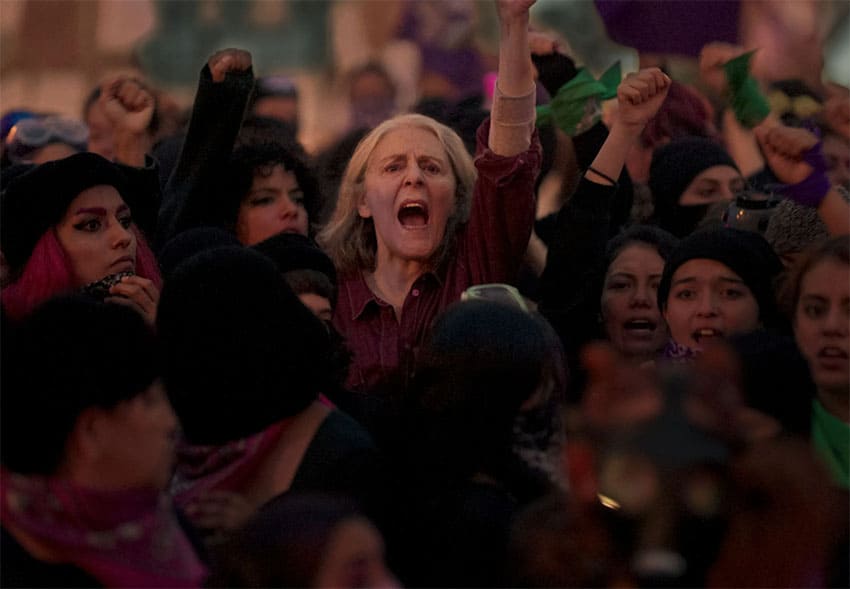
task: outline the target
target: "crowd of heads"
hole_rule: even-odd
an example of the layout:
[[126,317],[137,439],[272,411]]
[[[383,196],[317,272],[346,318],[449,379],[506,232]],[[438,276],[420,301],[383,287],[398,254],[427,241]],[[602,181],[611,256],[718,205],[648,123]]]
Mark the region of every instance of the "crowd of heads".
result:
[[[573,586],[826,585],[847,583],[847,500],[850,436],[850,239],[846,232],[849,139],[826,113],[830,98],[799,83],[774,83],[767,94],[782,129],[818,127],[820,136],[792,164],[820,148],[825,157],[795,184],[758,131],[747,139],[763,159],[755,172],[721,122],[719,97],[674,80],[660,108],[643,125],[610,179],[598,163],[618,140],[598,120],[572,138],[551,126],[534,131],[526,151],[499,154],[486,99],[441,67],[440,54],[464,63],[469,14],[446,17],[461,50],[439,38],[427,2],[405,20],[405,36],[418,40],[429,73],[416,111],[400,114],[392,71],[370,61],[347,76],[354,123],[322,154],[308,153],[298,141],[299,88],[289,76],[252,77],[249,54],[205,65],[199,93],[248,80],[241,112],[213,171],[185,158],[204,102],[198,98],[191,116],[175,116],[166,95],[133,78],[100,86],[85,101],[82,120],[21,110],[4,113],[2,162],[2,467],[0,519],[5,545],[18,546],[8,582],[36,562],[47,583],[68,564],[104,584],[250,586]],[[570,265],[557,266],[559,238],[538,230],[550,254],[542,275],[527,263],[530,284],[468,281],[446,302],[451,276],[490,276],[504,249],[498,219],[477,219],[475,206],[499,164],[520,175],[543,160],[558,170],[559,141],[580,152],[601,131],[581,181],[562,176],[558,230],[592,233],[596,249],[578,245]],[[347,387],[364,337],[383,355],[401,358],[380,392]],[[535,57],[538,102],[546,101],[579,72],[571,58],[555,52]],[[565,270],[570,300],[537,300],[548,276]],[[813,206],[787,195],[782,184],[810,190],[818,173],[830,191]],[[604,214],[581,210],[593,189],[614,195]],[[469,226],[483,226],[477,268],[466,257]],[[428,283],[444,298],[415,306]],[[406,280],[400,303],[385,288]],[[378,316],[362,333],[345,327]],[[404,330],[425,324],[420,340]]]

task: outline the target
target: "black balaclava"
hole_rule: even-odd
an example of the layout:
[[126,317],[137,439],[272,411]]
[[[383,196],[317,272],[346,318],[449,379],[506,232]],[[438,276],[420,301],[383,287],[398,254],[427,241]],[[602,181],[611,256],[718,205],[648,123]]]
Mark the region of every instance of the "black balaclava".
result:
[[688,137],[667,144],[654,151],[650,170],[649,187],[652,194],[654,207],[654,219],[656,224],[680,238],[686,236],[694,231],[709,209],[709,205],[679,206],[679,199],[690,184],[700,173],[714,166],[729,166],[737,170],[736,164],[725,150],[716,143],[708,139],[695,137]]

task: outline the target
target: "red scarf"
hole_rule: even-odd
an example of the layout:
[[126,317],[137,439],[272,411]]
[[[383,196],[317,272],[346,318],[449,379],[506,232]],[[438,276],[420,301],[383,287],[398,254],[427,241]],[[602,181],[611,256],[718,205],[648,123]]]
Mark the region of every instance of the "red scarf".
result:
[[168,497],[153,489],[137,489],[117,491],[103,491],[81,488],[65,479],[54,477],[25,476],[0,468],[0,522],[21,531],[48,547],[63,562],[69,563],[87,572],[109,587],[200,587],[207,573],[179,525]]

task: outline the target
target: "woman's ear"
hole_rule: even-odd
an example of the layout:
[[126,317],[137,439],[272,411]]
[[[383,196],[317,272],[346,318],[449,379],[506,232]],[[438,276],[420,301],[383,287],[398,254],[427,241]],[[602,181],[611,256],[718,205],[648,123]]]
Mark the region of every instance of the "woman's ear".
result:
[[366,201],[366,194],[364,190],[357,198],[357,207],[358,213],[361,218],[371,218],[372,216],[371,208],[369,206]]

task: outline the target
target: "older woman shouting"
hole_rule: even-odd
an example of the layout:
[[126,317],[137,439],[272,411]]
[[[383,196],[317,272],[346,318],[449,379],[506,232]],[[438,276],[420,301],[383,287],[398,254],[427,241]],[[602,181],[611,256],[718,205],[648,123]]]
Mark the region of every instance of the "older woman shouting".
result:
[[510,281],[518,268],[529,239],[534,216],[534,181],[540,166],[540,147],[534,135],[534,84],[527,38],[530,7],[535,0],[497,0],[501,34],[497,91],[490,119],[479,128],[474,163],[456,132],[422,115],[405,115],[383,122],[360,142],[346,170],[336,210],[320,238],[340,273],[340,295],[333,322],[347,338],[354,354],[347,385],[355,391],[397,393],[405,389],[416,350],[434,317],[473,284]]

